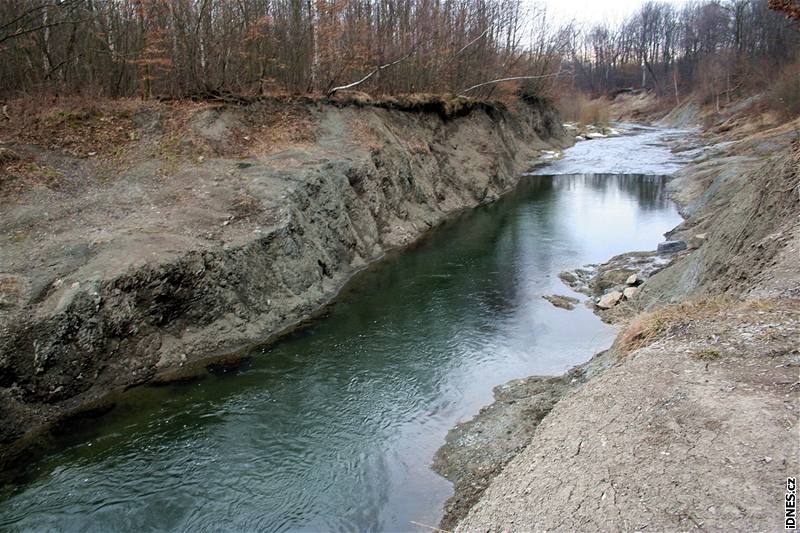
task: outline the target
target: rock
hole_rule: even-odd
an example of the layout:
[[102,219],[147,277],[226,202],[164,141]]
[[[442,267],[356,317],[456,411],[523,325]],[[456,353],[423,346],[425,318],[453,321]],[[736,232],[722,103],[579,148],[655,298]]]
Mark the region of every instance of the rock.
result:
[[688,245],[689,249],[696,249],[703,245],[706,239],[707,235],[706,233],[701,233],[703,234],[698,234],[690,238]]
[[565,271],[557,275],[563,281],[568,284],[574,283],[577,281],[577,277],[573,274],[569,272]]
[[628,268],[616,268],[618,269],[602,270],[600,271],[594,283],[599,292],[604,292],[613,287],[620,285],[625,285],[626,281],[635,271]]
[[618,291],[611,291],[600,298],[596,304],[598,308],[605,309],[609,309],[615,306],[623,297],[623,293]]
[[[570,271],[561,272],[558,276],[562,281],[574,291],[591,296],[595,296],[595,292],[591,284],[596,272],[593,267],[593,265],[587,265],[587,268],[581,268]],[[589,304],[593,304],[592,300]]]
[[568,310],[572,310],[579,301],[578,299],[566,296],[558,295],[544,295],[542,297],[556,307]]
[[15,152],[7,148],[0,147],[0,164],[4,164],[14,162],[19,160],[20,156]]
[[543,150],[539,156],[539,161],[550,161],[559,159],[563,156],[562,152]]
[[641,281],[638,276],[638,274],[634,273],[629,276],[626,280],[626,284],[630,286],[635,286],[641,283]]
[[627,299],[629,300],[635,297],[639,290],[637,287],[628,287],[623,290],[623,296]]
[[591,139],[605,138],[608,136],[598,132],[593,132],[586,135],[586,138]]
[[659,244],[657,249],[658,253],[663,254],[676,253],[683,250],[687,249],[687,245],[686,241],[678,240],[680,241],[666,241]]

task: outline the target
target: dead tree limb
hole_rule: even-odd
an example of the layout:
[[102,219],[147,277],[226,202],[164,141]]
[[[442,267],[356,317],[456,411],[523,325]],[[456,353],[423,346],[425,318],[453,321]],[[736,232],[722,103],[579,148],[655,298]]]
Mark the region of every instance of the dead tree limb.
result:
[[490,31],[491,27],[487,27],[481,34],[472,40],[451,56],[450,61],[451,62],[468,48],[482,38]]
[[345,85],[332,88],[327,94],[329,97],[334,95],[337,91],[350,89],[363,83],[380,71],[393,66],[407,59],[415,53],[417,47],[415,47],[404,56],[392,62],[379,66],[374,69],[361,79],[355,82]]
[[556,73],[543,75],[529,76],[522,76],[502,78],[489,81],[477,84],[470,87],[461,91],[461,95],[464,96],[468,92],[481,87],[493,84],[509,81],[525,80],[546,78],[555,77],[559,76],[562,73],[558,72]]
[[87,19],[73,20],[66,20],[47,24],[43,24],[33,28],[23,30],[21,29],[15,32],[6,35],[0,36],[0,44],[8,40],[18,38],[22,36],[42,30],[64,25],[67,24],[73,24],[75,25],[90,21],[92,19],[86,18]]

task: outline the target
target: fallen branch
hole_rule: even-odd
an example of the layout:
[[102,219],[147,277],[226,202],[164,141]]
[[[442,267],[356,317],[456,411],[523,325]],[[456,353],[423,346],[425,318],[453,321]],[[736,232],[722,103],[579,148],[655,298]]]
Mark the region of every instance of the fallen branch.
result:
[[415,53],[417,47],[414,47],[411,51],[404,56],[392,62],[377,67],[361,79],[355,82],[345,85],[332,88],[327,94],[329,97],[333,95],[338,91],[345,90],[358,86],[380,71],[393,66],[407,59]]
[[461,91],[461,95],[464,96],[468,92],[473,90],[487,85],[510,81],[522,80],[539,79],[559,76],[561,72],[556,72],[558,73],[544,75],[532,76],[524,76],[512,77],[497,79],[489,81],[474,85],[468,88]]
[[50,68],[46,74],[44,79],[50,79],[55,72],[68,63],[81,57],[85,54],[81,53],[74,56],[66,58],[55,66]]
[[480,35],[472,40],[464,46],[457,52],[451,56],[450,61],[451,62],[463,52],[473,44],[480,40],[482,38],[490,31],[491,27],[487,27]]

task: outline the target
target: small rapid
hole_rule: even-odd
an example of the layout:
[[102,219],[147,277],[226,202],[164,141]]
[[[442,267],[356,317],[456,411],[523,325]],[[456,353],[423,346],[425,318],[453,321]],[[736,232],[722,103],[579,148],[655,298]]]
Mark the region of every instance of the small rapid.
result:
[[613,128],[622,135],[579,142],[565,152],[565,157],[533,171],[530,175],[602,174],[622,174],[664,176],[672,174],[686,164],[693,152],[675,153],[666,148],[670,142],[682,140],[694,132],[687,130],[660,128],[628,123],[616,123]]

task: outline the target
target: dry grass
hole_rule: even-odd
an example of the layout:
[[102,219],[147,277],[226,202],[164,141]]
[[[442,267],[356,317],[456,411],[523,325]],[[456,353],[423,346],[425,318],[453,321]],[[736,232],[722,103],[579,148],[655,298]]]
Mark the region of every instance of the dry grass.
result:
[[592,99],[583,93],[573,93],[562,97],[558,100],[556,105],[564,119],[570,122],[577,122],[584,125],[609,126],[610,107],[611,103],[605,98]]
[[132,120],[133,113],[142,106],[142,102],[134,99],[93,99],[77,97],[62,98],[40,97],[31,97],[8,102],[8,109],[11,120],[0,121],[0,138],[36,145],[78,157],[85,157],[111,152],[133,140],[130,133],[136,129]]
[[778,113],[781,118],[785,120],[792,120],[800,115],[800,60],[785,68],[775,81],[769,93],[768,102],[770,109]]
[[39,188],[46,188],[52,190],[65,190],[70,188],[70,184],[65,181],[63,172],[51,166],[27,158],[5,165],[0,165],[0,198],[5,199],[15,197],[27,190]]
[[379,134],[367,121],[360,117],[356,117],[351,123],[350,126],[354,136],[361,146],[362,146],[373,152],[380,150],[384,146],[384,142]]
[[[238,106],[215,102],[198,102],[186,100],[164,102],[129,99],[34,97],[14,100],[7,104],[11,120],[0,121],[0,139],[37,146],[71,156],[105,158],[120,156],[128,146],[142,140],[143,133],[133,119],[137,115],[144,121],[152,120],[158,123],[158,131],[153,139],[159,146],[155,154],[168,160],[204,155],[256,155],[273,152],[293,145],[313,143],[316,139],[316,126],[305,103],[285,98],[268,98],[248,106]],[[191,119],[200,112],[209,109],[227,109],[236,115],[236,124],[228,132],[224,143],[211,144],[191,128]]]
[[312,116],[307,106],[295,103],[283,105],[270,105],[262,109],[246,111],[244,125],[244,129],[236,131],[236,136],[245,151],[252,155],[264,155],[274,153],[288,148],[311,145],[318,139],[318,125]]
[[[306,104],[294,100],[279,98],[268,98],[245,106],[240,106],[221,103],[176,101],[170,103],[166,109],[163,132],[159,141],[160,157],[168,162],[201,156],[254,157],[269,155],[286,149],[310,145],[317,140],[318,126]],[[203,134],[203,127],[194,120],[204,111],[211,111],[224,132],[216,139]]]
[[256,215],[262,211],[262,203],[257,199],[252,196],[245,194],[238,194],[233,200],[230,209],[234,220],[246,219]]
[[504,103],[497,101],[485,101],[469,97],[444,94],[436,94],[422,93],[376,96],[371,96],[365,93],[357,91],[343,91],[335,96],[331,101],[337,106],[376,107],[409,112],[436,113],[443,119],[451,119],[468,115],[474,111],[479,110],[494,112],[507,108]]
[[[780,305],[776,300],[757,300],[739,301],[726,296],[719,297],[697,302],[687,302],[675,305],[668,305],[648,312],[642,313],[633,318],[619,337],[616,344],[620,354],[624,356],[654,343],[693,324],[700,323],[722,314],[765,312],[773,310]],[[706,360],[714,358],[713,354],[695,354],[700,358]]]
[[701,302],[691,302],[674,305],[668,305],[655,310],[637,315],[621,334],[617,342],[617,346],[621,354],[625,355],[649,345],[669,335],[670,331],[675,331],[693,322],[708,318],[736,304],[726,299],[714,299]]

